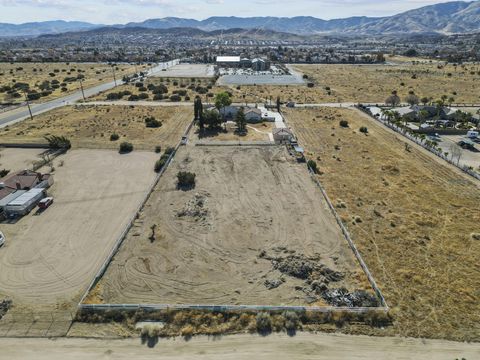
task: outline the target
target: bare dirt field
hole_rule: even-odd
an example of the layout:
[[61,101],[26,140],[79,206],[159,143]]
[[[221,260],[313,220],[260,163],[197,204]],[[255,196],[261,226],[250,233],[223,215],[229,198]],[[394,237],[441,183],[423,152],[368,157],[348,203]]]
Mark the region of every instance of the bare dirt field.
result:
[[13,172],[25,169],[31,169],[34,161],[39,160],[39,155],[45,151],[45,149],[6,148],[5,148],[0,148],[0,169],[5,169],[9,170]]
[[48,306],[72,306],[78,300],[111,249],[115,241],[138,206],[148,187],[154,179],[153,164],[156,158],[153,152],[136,152],[126,155],[119,155],[116,151],[96,150],[73,150],[55,160],[54,185],[48,192],[55,198],[55,203],[42,213],[33,212],[14,223],[5,222],[0,224],[1,231],[6,235],[6,245],[0,249],[0,298],[11,298],[15,307],[27,306],[32,309],[43,309]]
[[[51,91],[51,94],[41,97],[38,102],[50,100],[80,89],[80,84],[76,76],[83,76],[83,86],[88,87],[107,82],[113,81],[113,74],[111,65],[101,63],[1,63],[0,78],[0,97],[0,102],[19,103],[25,101],[25,97],[21,91],[15,91],[11,94],[8,94],[8,90],[4,87],[14,87],[15,84],[22,83],[28,84],[30,90],[34,90],[40,93],[43,91]],[[132,65],[122,64],[115,65],[115,74],[117,79],[121,79],[123,76],[134,72],[136,68]],[[147,65],[138,66],[137,70],[139,71]],[[49,86],[42,85],[45,81],[49,82]],[[17,93],[22,95],[18,97],[12,94]]]
[[[361,289],[369,289],[369,284],[318,189],[310,178],[304,165],[295,163],[283,147],[204,147],[186,146],[181,148],[159,183],[121,248],[87,302],[120,303],[294,305],[321,305],[326,303],[310,290],[307,277],[316,285],[321,278],[330,278],[329,289],[345,286],[350,292]],[[196,187],[190,191],[177,190],[176,175],[179,170],[196,172]],[[303,270],[292,270],[296,265],[305,263],[305,268],[313,267],[311,276],[304,277]],[[155,224],[156,228],[153,238],[151,227]],[[323,275],[315,278],[317,271]]]
[[194,64],[179,64],[160,72],[156,75],[157,77],[188,78],[210,78],[214,77],[214,65]]
[[[70,139],[73,147],[92,148],[104,148],[117,149],[120,142],[125,141],[131,142],[136,149],[146,149],[153,150],[157,144],[163,147],[175,145],[192,119],[192,110],[187,107],[150,107],[140,106],[136,107],[126,106],[88,106],[78,105],[59,108],[34,117],[33,121],[29,119],[0,130],[0,142],[11,143],[45,143],[44,136],[49,135],[62,135]],[[151,116],[162,122],[162,126],[158,128],[146,128],[145,118]],[[120,138],[116,141],[111,141],[110,136],[114,133],[118,134]]]
[[[310,158],[315,159],[322,173],[320,179],[347,225],[359,250],[392,309],[395,323],[381,334],[480,341],[480,271],[478,259],[480,254],[480,197],[479,186],[433,158],[430,154],[412,145],[408,149],[403,139],[361,113],[353,110],[328,108],[287,110],[286,116]],[[340,128],[339,119],[348,120],[350,128]],[[368,136],[359,132],[361,126],[368,126]],[[361,221],[352,221],[357,216]]]
[[161,339],[155,348],[149,348],[137,339],[111,340],[78,339],[74,338],[52,339],[28,339],[28,346],[25,346],[25,339],[0,339],[1,354],[0,358],[11,359],[60,360],[69,359],[183,359],[204,359],[213,360],[236,359],[281,360],[285,359],[309,360],[313,358],[319,360],[345,360],[354,358],[360,360],[383,359],[387,358],[392,360],[417,359],[428,360],[476,359],[480,351],[480,345],[434,340],[406,339],[382,337],[352,336],[338,334],[300,333],[293,337],[284,334],[265,336],[240,334],[223,337],[195,337],[188,341],[177,339]]

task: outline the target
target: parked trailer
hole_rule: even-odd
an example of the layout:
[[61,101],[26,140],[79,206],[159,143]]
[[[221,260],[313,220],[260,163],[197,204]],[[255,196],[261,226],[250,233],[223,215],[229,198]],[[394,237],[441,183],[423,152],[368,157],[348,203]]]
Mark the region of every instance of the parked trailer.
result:
[[45,197],[45,190],[41,188],[33,188],[15,199],[9,203],[5,207],[5,213],[9,216],[21,216],[25,215],[31,211],[38,203],[41,199]]

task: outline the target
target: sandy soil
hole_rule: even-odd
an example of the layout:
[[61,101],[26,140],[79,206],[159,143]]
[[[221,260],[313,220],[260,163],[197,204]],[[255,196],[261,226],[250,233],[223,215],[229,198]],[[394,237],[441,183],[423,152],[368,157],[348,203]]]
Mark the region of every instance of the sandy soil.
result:
[[120,155],[115,151],[89,150],[73,150],[55,160],[56,170],[54,174],[55,183],[49,192],[55,197],[55,203],[40,215],[33,212],[15,223],[2,223],[0,227],[7,240],[6,244],[0,251],[0,298],[6,296],[13,299],[15,305],[36,305],[41,308],[45,305],[77,301],[110,251],[114,243],[143,197],[154,178],[153,166],[156,156],[153,152],[136,152],[126,155]]
[[[480,194],[475,184],[435,159],[429,154],[412,145],[407,151],[405,141],[374,121],[353,110],[327,108],[287,110],[286,116],[310,158],[316,160],[323,174],[320,178],[332,200],[340,206],[338,211],[345,220],[363,257],[380,286],[395,318],[394,326],[386,329],[386,333],[406,336],[443,338],[458,340],[480,340],[480,304],[478,291],[480,278],[478,259],[480,252],[480,243],[473,235],[480,233]],[[339,127],[339,119],[348,120],[350,127],[346,129]],[[369,131],[368,137],[357,130],[362,126],[367,126]],[[363,220],[360,224],[352,221],[357,215]]]
[[42,149],[28,149],[6,148],[0,148],[0,169],[7,169],[13,172],[21,170],[28,168],[32,168],[32,163],[39,160],[39,155],[46,150]]
[[[294,286],[304,287],[306,281],[285,275],[273,269],[271,261],[259,256],[263,249],[270,256],[284,257],[294,251],[296,255],[311,257],[318,255],[318,262],[345,274],[345,278],[333,286],[345,286],[350,290],[369,287],[363,274],[319,191],[310,178],[304,165],[296,164],[283,147],[201,147],[187,146],[181,148],[154,192],[137,222],[97,288],[91,302],[126,303],[225,304],[307,305],[305,293]],[[197,176],[195,189],[188,191],[176,190],[176,175],[179,170],[194,171]],[[187,214],[179,217],[180,212],[191,208],[199,197],[203,203],[201,215]],[[282,278],[286,281],[275,289],[267,290],[264,281]],[[152,224],[157,224],[155,241],[149,240]]]
[[393,338],[381,338],[362,336],[351,336],[331,334],[298,333],[295,337],[290,337],[284,334],[265,337],[254,335],[236,335],[219,338],[195,337],[189,341],[178,339],[160,340],[153,349],[136,339],[120,340],[99,340],[70,338],[56,339],[0,339],[0,359],[32,359],[41,360],[86,359],[192,359],[280,359],[316,359],[320,360],[343,359],[382,359],[386,358],[394,360],[407,359],[451,360],[456,358],[475,359],[480,355],[480,346],[476,344],[455,343],[447,341]]
[[[31,90],[42,91],[38,86],[44,81],[58,80],[59,84],[63,84],[63,80],[67,77],[77,77],[78,74],[84,75],[83,84],[84,88],[89,87],[103,83],[113,81],[113,75],[111,66],[107,64],[97,63],[16,63],[12,64],[8,63],[1,63],[0,72],[0,87],[5,86],[14,86],[13,79],[18,83],[28,83]],[[53,99],[80,89],[80,83],[76,81],[66,83],[67,91],[62,91],[61,86],[56,89],[51,89],[53,93],[35,102],[42,102]],[[135,72],[135,66],[122,64],[116,66],[116,78],[120,79],[125,75]],[[25,101],[25,97],[13,98],[5,92],[0,93],[0,102],[21,102]],[[147,65],[137,66],[137,72],[146,67]],[[56,76],[49,76],[51,72]]]
[[[44,135],[64,135],[71,140],[73,147],[92,148],[104,148],[117,149],[121,141],[130,141],[136,149],[146,149],[153,150],[156,145],[167,146],[172,146],[176,144],[192,119],[192,109],[188,107],[149,107],[141,106],[137,107],[125,106],[66,106],[34,117],[33,121],[29,119],[0,130],[0,142],[45,142]],[[144,119],[149,116],[153,116],[158,120],[162,121],[162,126],[158,128],[147,128]],[[110,141],[110,135],[113,133],[119,134],[120,139],[116,141]]]

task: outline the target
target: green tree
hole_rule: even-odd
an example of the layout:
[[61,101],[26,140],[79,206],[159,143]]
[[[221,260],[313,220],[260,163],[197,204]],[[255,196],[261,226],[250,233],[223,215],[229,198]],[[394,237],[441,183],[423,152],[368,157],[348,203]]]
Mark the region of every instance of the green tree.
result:
[[216,110],[206,110],[203,114],[204,124],[208,126],[211,129],[219,127],[221,123],[221,118]]
[[231,105],[232,102],[230,97],[228,93],[226,92],[219,92],[215,97],[215,106],[219,111],[223,110],[222,113],[222,118],[224,121],[225,115],[225,107]]
[[203,110],[203,105],[200,96],[197,95],[195,98],[194,103],[194,117],[195,121],[199,121],[199,126],[202,131],[204,127]]
[[242,106],[237,113],[236,116],[235,120],[237,125],[237,128],[240,133],[244,133],[247,131],[246,124],[246,120],[245,116],[244,109]]

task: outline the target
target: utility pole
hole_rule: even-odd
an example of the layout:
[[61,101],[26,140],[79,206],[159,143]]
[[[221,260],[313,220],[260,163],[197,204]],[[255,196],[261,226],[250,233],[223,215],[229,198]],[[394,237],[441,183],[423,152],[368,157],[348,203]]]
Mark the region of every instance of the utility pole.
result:
[[27,94],[26,94],[25,90],[22,90],[25,96],[25,97],[27,104],[27,105],[29,112],[31,120],[33,120],[33,116],[30,105]]
[[80,86],[82,94],[83,99],[84,103],[86,101],[83,87],[82,80],[83,79],[79,79]]

